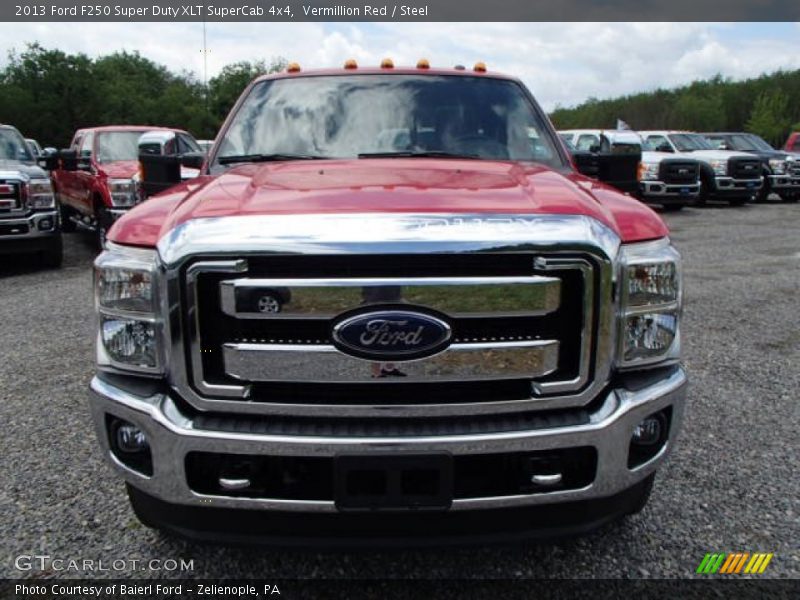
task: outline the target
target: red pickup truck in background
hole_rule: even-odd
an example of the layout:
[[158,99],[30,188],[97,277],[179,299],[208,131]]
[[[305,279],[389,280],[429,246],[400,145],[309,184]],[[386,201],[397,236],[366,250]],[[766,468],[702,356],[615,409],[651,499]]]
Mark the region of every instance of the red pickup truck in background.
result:
[[800,132],[792,132],[789,136],[785,144],[783,149],[788,152],[800,153]]
[[59,202],[64,231],[70,232],[79,227],[95,232],[100,248],[105,244],[106,232],[116,219],[141,200],[138,177],[139,167],[139,140],[143,133],[154,131],[172,131],[176,132],[178,148],[185,144],[187,151],[195,149],[196,144],[191,135],[182,130],[148,126],[131,126],[126,125],[87,128],[76,131],[68,150],[61,153],[62,157],[60,168],[53,171],[52,179]]

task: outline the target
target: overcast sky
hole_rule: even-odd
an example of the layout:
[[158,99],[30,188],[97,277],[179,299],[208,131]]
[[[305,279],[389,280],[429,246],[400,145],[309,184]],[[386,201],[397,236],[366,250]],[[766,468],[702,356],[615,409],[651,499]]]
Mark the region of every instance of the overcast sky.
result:
[[[470,65],[481,59],[491,68],[521,77],[546,109],[577,104],[592,96],[601,98],[683,84],[719,73],[739,80],[779,69],[800,69],[800,23],[644,23],[380,23],[252,23],[208,23],[207,28],[208,74],[211,78],[226,63],[279,56],[300,62],[304,68],[340,66],[346,58],[356,58],[360,64],[378,64],[382,57],[392,57],[397,64],[414,64],[419,57],[427,57],[434,66]],[[174,70],[188,69],[203,79],[202,23],[108,23],[96,24],[38,23],[0,24],[0,62],[5,65],[8,50],[24,48],[27,42],[39,41],[44,47],[96,56],[119,50],[135,51]]]

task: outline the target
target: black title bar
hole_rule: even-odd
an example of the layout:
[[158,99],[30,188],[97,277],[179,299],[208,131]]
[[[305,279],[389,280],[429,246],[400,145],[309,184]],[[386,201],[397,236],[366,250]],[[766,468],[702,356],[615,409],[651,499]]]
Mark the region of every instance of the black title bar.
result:
[[400,22],[428,21],[451,22],[513,21],[528,22],[588,21],[607,22],[634,21],[749,21],[800,21],[800,3],[796,0],[403,0],[399,3],[376,0],[370,2],[347,0],[217,0],[213,2],[189,0],[95,0],[88,2],[74,0],[4,0],[0,5],[0,22],[157,22],[180,21],[236,22],[305,21],[347,21]]

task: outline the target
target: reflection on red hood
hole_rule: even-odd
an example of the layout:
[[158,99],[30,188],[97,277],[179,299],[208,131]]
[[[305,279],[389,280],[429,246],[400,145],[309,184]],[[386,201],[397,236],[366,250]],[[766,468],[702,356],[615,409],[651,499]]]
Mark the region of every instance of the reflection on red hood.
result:
[[119,220],[109,234],[110,239],[122,243],[153,246],[162,235],[189,219],[238,215],[359,213],[376,212],[392,213],[507,214],[573,214],[593,217],[616,231],[625,242],[662,237],[668,232],[660,218],[649,208],[611,188],[572,172],[561,173],[540,165],[508,162],[442,159],[362,159],[353,160],[299,161],[242,165],[216,177],[202,177],[182,184],[144,203]]
[[117,161],[105,163],[99,165],[99,170],[104,173],[107,177],[117,179],[128,179],[132,177],[138,172],[139,166],[139,160],[127,160],[125,161]]

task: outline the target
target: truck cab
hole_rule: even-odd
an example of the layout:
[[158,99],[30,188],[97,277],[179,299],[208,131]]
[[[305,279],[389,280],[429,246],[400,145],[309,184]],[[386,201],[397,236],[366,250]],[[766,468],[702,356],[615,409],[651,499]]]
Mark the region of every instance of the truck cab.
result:
[[15,127],[0,124],[0,257],[5,261],[10,254],[36,254],[44,266],[57,267],[61,265],[63,252],[61,235],[53,190],[48,174],[36,161],[27,142]]
[[729,150],[716,149],[702,134],[678,131],[639,131],[648,147],[661,152],[687,154],[700,162],[700,175],[701,187],[697,202],[701,204],[709,200],[723,200],[734,206],[740,206],[756,197],[763,185],[761,162],[759,158],[752,154]]
[[[141,200],[138,181],[139,163],[139,139],[143,134],[153,130],[174,131],[169,129],[140,126],[119,125],[80,129],[74,135],[68,150],[62,151],[60,165],[52,174],[65,231],[74,231],[77,227],[94,232],[99,249],[104,246],[108,230],[115,221]],[[186,132],[174,130],[182,135]]]
[[776,150],[762,138],[752,133],[739,132],[733,133],[727,132],[703,133],[713,146],[721,150],[732,150],[746,152],[759,157],[762,163],[764,183],[757,196],[758,201],[765,202],[771,193],[776,193],[783,201],[796,201],[800,192],[800,157],[796,157],[784,151]]
[[[396,67],[387,59],[374,69],[348,61],[343,68],[306,71],[296,64],[251,82],[222,127],[199,177],[178,184],[127,212],[109,230],[107,249],[95,261],[97,369],[88,394],[101,452],[125,483],[135,512],[144,524],[191,538],[239,542],[381,546],[507,540],[581,532],[641,510],[681,427],[688,378],[680,363],[681,263],[664,221],[643,203],[577,172],[545,113],[521,81],[478,64],[472,68]],[[268,298],[283,289],[279,311]]]

